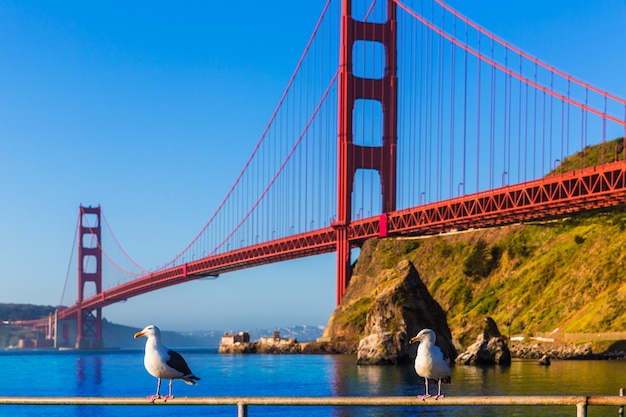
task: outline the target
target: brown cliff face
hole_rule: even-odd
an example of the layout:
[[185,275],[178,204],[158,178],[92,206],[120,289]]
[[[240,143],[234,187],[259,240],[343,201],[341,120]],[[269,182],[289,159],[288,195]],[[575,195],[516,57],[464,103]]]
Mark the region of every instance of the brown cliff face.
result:
[[342,301],[333,314],[325,330],[324,339],[330,342],[350,342],[357,352],[359,364],[403,363],[412,361],[415,355],[415,345],[409,345],[408,340],[424,328],[432,328],[437,335],[437,344],[454,358],[456,353],[443,309],[439,305],[431,296],[412,263],[405,260],[392,267],[387,267],[376,264],[378,258],[371,255],[376,247],[376,241],[369,241],[363,247],[359,261]]

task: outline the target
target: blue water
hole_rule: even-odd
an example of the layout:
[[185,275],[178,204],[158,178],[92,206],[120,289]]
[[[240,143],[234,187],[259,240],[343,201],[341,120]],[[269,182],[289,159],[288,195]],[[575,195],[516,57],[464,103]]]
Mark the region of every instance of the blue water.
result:
[[[423,393],[424,387],[411,366],[356,366],[356,357],[347,355],[220,355],[214,350],[181,350],[195,374],[203,378],[197,386],[189,386],[180,381],[174,381],[174,395],[179,397],[208,396],[413,396]],[[0,396],[35,396],[144,397],[155,393],[157,381],[143,369],[143,352],[137,349],[105,352],[0,352]],[[446,396],[505,395],[617,395],[620,387],[626,387],[626,361],[554,361],[550,367],[539,366],[536,362],[518,360],[509,367],[480,368],[460,366],[453,367],[453,384],[443,386]],[[283,407],[249,406],[248,416],[412,416],[425,414],[431,416],[576,416],[576,407]],[[129,415],[136,417],[155,417],[187,414],[202,416],[237,416],[236,406],[187,406],[181,407],[150,405],[143,407],[109,406],[0,406],[0,416],[81,416],[98,417]],[[589,407],[589,416],[616,416],[616,407]],[[167,381],[163,382],[161,393],[167,393]]]

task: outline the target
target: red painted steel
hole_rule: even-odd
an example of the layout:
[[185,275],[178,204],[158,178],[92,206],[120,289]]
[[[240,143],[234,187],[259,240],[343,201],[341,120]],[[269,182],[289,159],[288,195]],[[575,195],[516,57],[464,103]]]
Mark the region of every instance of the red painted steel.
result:
[[379,217],[379,237],[386,237],[387,235],[388,227],[387,218],[387,214],[381,214]]
[[[383,23],[375,23],[355,20],[352,16],[352,0],[343,0],[342,5],[340,64],[339,73],[338,140],[338,180],[337,199],[338,203],[336,227],[338,236],[336,248],[337,256],[337,283],[336,304],[340,303],[351,275],[350,247],[347,230],[351,222],[353,184],[355,174],[358,169],[372,169],[378,171],[381,179],[382,212],[394,212],[396,205],[396,171],[397,123],[397,39],[396,6],[393,0],[387,0],[387,21]],[[382,146],[366,146],[358,145],[353,142],[353,112],[355,104],[358,99],[376,100],[381,103],[383,124]],[[357,41],[377,42],[383,45],[385,50],[385,72],[383,77],[379,79],[358,77],[353,72],[353,48]]]
[[[432,235],[458,230],[489,227],[565,216],[575,212],[592,210],[626,204],[626,161],[619,161],[604,165],[547,177],[542,179],[500,188],[404,210],[386,214],[387,236]],[[75,317],[80,309],[98,309],[123,300],[158,289],[209,276],[216,276],[222,273],[285,260],[332,252],[336,250],[339,230],[345,230],[351,245],[359,245],[366,240],[379,237],[382,229],[381,223],[382,215],[353,221],[348,228],[326,228],[232,251],[153,273],[106,291],[85,300],[82,304],[70,307],[60,312],[59,318]]]
[[[79,234],[78,257],[78,298],[77,305],[81,306],[77,316],[77,331],[76,348],[103,348],[102,327],[102,316],[101,307],[90,308],[82,307],[85,287],[88,283],[94,283],[97,295],[102,293],[102,269],[101,212],[100,207],[85,207],[81,205],[79,209]],[[95,222],[88,222],[88,216],[94,216]]]

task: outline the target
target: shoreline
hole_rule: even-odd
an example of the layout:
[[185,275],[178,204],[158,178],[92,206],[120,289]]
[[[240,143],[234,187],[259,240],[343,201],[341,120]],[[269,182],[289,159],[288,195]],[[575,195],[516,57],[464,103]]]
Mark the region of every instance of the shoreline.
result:
[[531,359],[539,359],[545,356],[551,359],[566,360],[626,360],[626,340],[597,342],[593,341],[564,342],[556,341],[543,341],[532,340],[528,341],[510,341],[508,345],[512,358]]
[[[557,360],[626,360],[626,340],[599,343],[590,341],[570,342],[545,342],[530,340],[532,341],[510,341],[508,345],[512,358],[519,359],[533,359],[538,360],[544,356]],[[359,342],[300,342],[294,341],[293,343],[277,345],[258,342],[235,343],[228,345],[221,345],[217,352],[222,354],[356,354]]]

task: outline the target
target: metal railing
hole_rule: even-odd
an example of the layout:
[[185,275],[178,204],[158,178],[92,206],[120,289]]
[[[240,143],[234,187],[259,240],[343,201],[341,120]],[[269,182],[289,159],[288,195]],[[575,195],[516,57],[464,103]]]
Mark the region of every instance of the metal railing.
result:
[[247,417],[249,406],[410,406],[525,406],[569,406],[576,407],[576,417],[586,417],[588,406],[618,406],[617,415],[624,416],[623,411],[626,404],[623,388],[618,396],[464,396],[422,400],[416,397],[231,397],[178,397],[168,401],[158,400],[153,403],[143,398],[131,397],[0,397],[0,405],[47,406],[166,406],[172,405],[179,406],[237,406],[238,417]]

